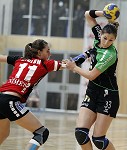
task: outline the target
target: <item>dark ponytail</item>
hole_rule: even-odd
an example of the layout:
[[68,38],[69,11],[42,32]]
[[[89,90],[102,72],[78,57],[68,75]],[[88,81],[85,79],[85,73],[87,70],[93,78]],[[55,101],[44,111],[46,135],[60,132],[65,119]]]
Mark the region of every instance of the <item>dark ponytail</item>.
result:
[[116,28],[118,31],[119,23],[117,22],[113,22],[115,23],[112,23]]
[[36,58],[38,54],[38,50],[42,51],[46,46],[47,45],[49,44],[45,41],[40,39],[39,39],[37,40],[36,40],[32,43],[28,43],[25,47],[25,49],[24,58],[29,59]]
[[117,37],[117,33],[119,25],[119,23],[117,22],[113,22],[115,23],[109,23],[103,27],[102,32],[102,34],[107,33],[112,34],[116,37],[115,38]]

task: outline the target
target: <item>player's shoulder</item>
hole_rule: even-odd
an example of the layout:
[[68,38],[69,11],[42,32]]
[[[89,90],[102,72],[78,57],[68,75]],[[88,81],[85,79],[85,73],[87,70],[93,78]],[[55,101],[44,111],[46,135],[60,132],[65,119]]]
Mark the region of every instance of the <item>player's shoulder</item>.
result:
[[8,56],[7,59],[7,63],[10,64],[14,65],[16,61],[20,59],[22,57],[20,56]]
[[115,62],[117,58],[117,53],[116,49],[112,44],[106,51],[105,55],[105,59],[109,60],[107,61]]
[[47,65],[50,65],[55,63],[55,60],[51,59],[52,60],[46,60],[41,62]]
[[113,54],[111,55],[115,56],[117,55],[117,51],[114,45],[111,45],[108,49],[108,54]]

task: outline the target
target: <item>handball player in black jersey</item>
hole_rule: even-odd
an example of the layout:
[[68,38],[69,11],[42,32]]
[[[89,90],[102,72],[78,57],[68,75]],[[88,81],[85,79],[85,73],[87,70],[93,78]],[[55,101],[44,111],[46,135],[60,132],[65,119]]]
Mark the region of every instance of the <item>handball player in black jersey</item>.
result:
[[33,133],[33,136],[26,147],[26,150],[37,150],[41,145],[45,143],[47,139],[49,134],[49,130],[45,127],[41,123],[34,115],[32,112],[31,112],[22,104],[26,102],[26,101],[34,86],[36,86],[43,77],[48,73],[52,71],[56,71],[60,69],[62,69],[62,65],[61,61],[49,60],[50,55],[51,55],[49,47],[47,42],[43,40],[39,39],[38,39],[31,43],[30,43],[25,46],[24,57],[12,56],[8,56],[0,55],[0,62],[6,62],[14,66],[13,70],[9,78],[6,83],[3,84],[0,88],[0,144],[9,136],[10,130],[10,122],[14,120],[17,124]]
[[[77,56],[71,60],[66,60],[67,66],[68,69],[90,80],[89,81],[84,100],[81,105],[81,107],[79,111],[79,115],[77,119],[77,123],[75,131],[75,136],[79,144],[83,150],[93,150],[91,140],[98,149],[105,150],[115,150],[114,146],[106,136],[107,131],[112,121],[116,116],[119,106],[119,95],[116,76],[116,70],[118,58],[117,57],[117,51],[113,43],[117,36],[117,30],[119,25],[118,22],[109,23],[102,28],[97,22],[96,19],[98,17],[104,17],[103,11],[91,10],[85,12],[85,16],[86,20],[91,28],[93,33],[95,37],[94,41],[93,48]],[[91,62],[89,72],[77,66],[84,62],[87,58],[91,58]],[[89,132],[90,128],[94,125],[92,137],[90,141]]]

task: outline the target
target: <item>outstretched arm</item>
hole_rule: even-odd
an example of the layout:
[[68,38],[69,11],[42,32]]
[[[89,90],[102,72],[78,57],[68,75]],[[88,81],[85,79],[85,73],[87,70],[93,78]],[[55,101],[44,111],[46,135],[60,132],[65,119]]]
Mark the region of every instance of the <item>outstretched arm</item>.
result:
[[101,73],[99,70],[94,67],[93,70],[89,71],[83,69],[77,66],[74,61],[67,60],[66,63],[66,65],[67,69],[68,69],[76,73],[77,73],[82,76],[88,79],[88,80],[92,80],[91,81],[98,77]]
[[7,62],[7,56],[5,55],[0,55],[0,62]]

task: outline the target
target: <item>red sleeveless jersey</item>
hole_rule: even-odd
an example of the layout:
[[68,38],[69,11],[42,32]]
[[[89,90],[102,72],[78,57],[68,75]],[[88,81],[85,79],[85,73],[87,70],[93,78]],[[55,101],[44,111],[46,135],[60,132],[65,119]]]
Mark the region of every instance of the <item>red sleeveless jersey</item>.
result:
[[48,72],[60,70],[59,69],[61,65],[61,63],[60,61],[50,60],[42,61],[42,60],[38,58],[28,59],[20,58],[16,56],[8,56],[7,60],[8,64],[10,64],[14,65],[13,71],[12,72],[9,78],[6,83],[1,86],[0,88],[0,92],[10,91],[15,92],[21,95],[22,97],[21,102],[26,102],[26,101],[34,86],[38,84],[39,82]]

